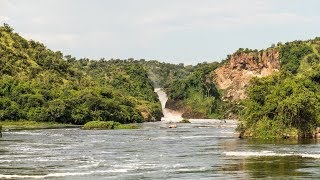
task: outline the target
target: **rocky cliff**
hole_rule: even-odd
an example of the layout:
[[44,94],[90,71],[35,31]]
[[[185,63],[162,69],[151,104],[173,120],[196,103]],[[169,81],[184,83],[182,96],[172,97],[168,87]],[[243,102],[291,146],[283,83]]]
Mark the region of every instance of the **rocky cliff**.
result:
[[279,53],[275,48],[271,48],[263,51],[259,51],[239,50],[228,58],[227,62],[224,65],[212,72],[214,79],[218,88],[223,90],[223,100],[238,100],[246,98],[245,88],[253,77],[261,77],[270,75],[274,72],[279,71],[280,67],[279,57]]

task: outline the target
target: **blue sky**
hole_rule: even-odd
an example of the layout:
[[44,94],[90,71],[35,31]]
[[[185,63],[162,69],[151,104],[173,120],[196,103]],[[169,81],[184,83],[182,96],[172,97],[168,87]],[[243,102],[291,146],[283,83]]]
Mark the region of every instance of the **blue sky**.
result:
[[78,58],[84,57],[98,59],[103,57],[108,58],[117,58],[154,59],[174,63],[194,64],[205,61],[219,61],[241,47],[246,48],[260,49],[268,47],[273,43],[290,41],[300,39],[309,39],[320,35],[320,9],[320,0],[310,0],[306,1],[298,0],[89,0],[0,0],[0,22],[10,24],[18,33],[27,38],[43,42],[49,49],[62,51],[65,55],[69,54]]

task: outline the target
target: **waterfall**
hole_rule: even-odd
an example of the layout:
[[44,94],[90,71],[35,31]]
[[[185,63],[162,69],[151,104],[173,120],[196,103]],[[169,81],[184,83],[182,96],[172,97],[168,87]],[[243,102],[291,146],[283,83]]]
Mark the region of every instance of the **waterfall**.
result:
[[182,113],[171,109],[165,108],[166,103],[168,99],[167,94],[160,88],[156,88],[155,91],[158,95],[160,102],[161,102],[162,110],[164,117],[163,116],[161,120],[167,122],[178,122],[182,120]]

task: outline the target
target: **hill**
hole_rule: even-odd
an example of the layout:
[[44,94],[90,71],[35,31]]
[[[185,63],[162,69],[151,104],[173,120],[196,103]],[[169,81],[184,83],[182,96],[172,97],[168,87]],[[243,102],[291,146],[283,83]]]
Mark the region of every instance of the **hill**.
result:
[[264,78],[253,78],[247,88],[247,98],[243,101],[244,109],[241,115],[242,126],[238,128],[242,131],[244,136],[258,137],[262,138],[312,137],[317,136],[316,127],[320,126],[320,58],[319,54],[320,46],[320,37],[315,39],[306,41],[296,41],[283,44],[279,44],[275,47],[279,54],[280,71]]
[[316,38],[311,40],[281,43],[260,51],[240,48],[239,50],[220,63],[204,63],[194,67],[191,73],[185,77],[172,81],[167,90],[170,99],[168,104],[171,108],[180,110],[184,112],[183,117],[189,117],[206,118],[211,117],[240,118],[241,122],[239,129],[243,136],[266,138],[295,137],[310,137],[315,136],[315,130],[320,124],[320,58],[319,54],[320,48],[320,38]]
[[316,129],[320,124],[320,38],[304,41],[296,41],[278,44],[263,50],[240,49],[221,62],[201,63],[195,66],[188,66],[151,61],[129,59],[125,60],[104,60],[76,59],[69,55],[65,56],[60,52],[51,51],[42,44],[32,40],[28,41],[15,33],[11,27],[6,25],[0,27],[0,121],[7,120],[21,120],[52,121],[64,123],[81,124],[94,120],[113,121],[124,123],[152,121],[160,120],[162,115],[160,103],[154,91],[154,87],[163,87],[167,93],[169,98],[166,107],[177,110],[183,111],[183,117],[190,118],[239,118],[241,122],[238,128],[242,136],[265,138],[298,137],[311,137],[317,135]]
[[110,120],[125,123],[151,121],[161,120],[161,107],[156,95],[153,91],[153,87],[146,70],[137,62],[129,61],[111,60],[107,61],[103,59],[98,61],[86,59],[77,60],[70,56],[65,56],[60,52],[54,52],[46,48],[43,44],[33,41],[29,41],[14,33],[12,28],[6,24],[0,27],[0,85],[1,89],[0,94],[0,120],[20,120],[53,121],[65,123],[82,124],[92,120]]

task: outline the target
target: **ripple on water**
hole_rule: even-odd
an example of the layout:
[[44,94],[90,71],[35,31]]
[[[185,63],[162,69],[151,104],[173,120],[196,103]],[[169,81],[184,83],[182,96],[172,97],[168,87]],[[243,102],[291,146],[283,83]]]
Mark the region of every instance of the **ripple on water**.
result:
[[[79,129],[66,130],[62,129],[54,130],[42,130],[27,132],[11,132],[3,137],[0,142],[0,179],[8,178],[15,179],[63,179],[67,178],[74,179],[90,179],[110,177],[116,179],[167,179],[171,178],[182,179],[198,179],[217,176],[221,178],[236,178],[243,179],[253,177],[252,168],[256,167],[258,173],[264,165],[267,159],[273,172],[277,170],[281,172],[283,166],[274,166],[279,158],[275,156],[286,156],[282,162],[294,163],[299,164],[306,163],[303,170],[309,171],[319,177],[315,169],[319,164],[320,155],[318,143],[292,144],[272,144],[254,143],[234,137],[234,126],[216,121],[216,124],[201,124],[207,128],[194,128],[202,123],[179,124],[177,129],[158,128],[167,125],[161,122],[143,124],[143,128],[138,130],[104,131],[83,131]],[[298,156],[296,161],[291,161],[291,156]],[[302,169],[298,166],[291,168]],[[230,168],[228,164],[235,164]],[[269,172],[267,167],[263,171]],[[35,137],[27,134],[35,134]],[[289,173],[284,177],[289,177]]]
[[228,152],[225,152],[225,155],[228,156],[245,157],[266,157],[270,156],[277,157],[292,156],[296,156],[305,158],[309,158],[320,159],[320,154],[316,154],[300,153],[293,153],[295,152],[287,153],[278,153],[271,151],[248,151],[244,152],[238,151],[232,151]]

